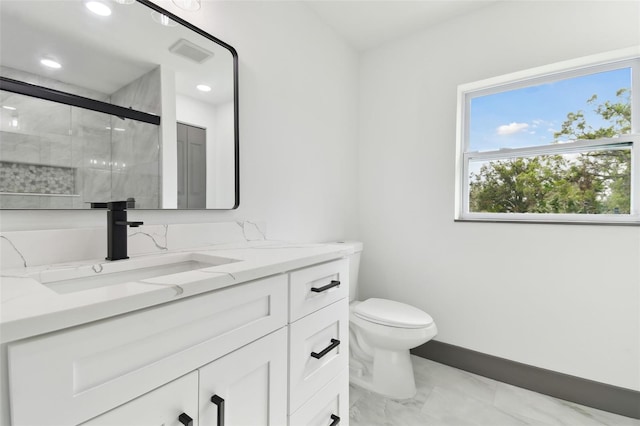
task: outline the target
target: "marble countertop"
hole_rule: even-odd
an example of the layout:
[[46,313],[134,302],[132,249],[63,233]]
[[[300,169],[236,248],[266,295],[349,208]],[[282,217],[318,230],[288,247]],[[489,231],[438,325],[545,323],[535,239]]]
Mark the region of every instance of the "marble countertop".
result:
[[[351,254],[352,250],[348,245],[334,244],[296,244],[267,241],[255,241],[154,254],[133,256],[128,260],[112,262],[101,260],[49,265],[0,271],[1,282],[0,287],[1,306],[0,315],[0,343],[5,343],[82,324],[149,307],[268,276],[286,272],[318,263],[339,259]],[[54,274],[61,277],[73,278],[78,271],[100,274],[117,263],[133,261],[140,262],[171,258],[186,252],[232,259],[236,262],[176,273],[169,275],[110,285],[62,294],[41,283],[41,276]]]

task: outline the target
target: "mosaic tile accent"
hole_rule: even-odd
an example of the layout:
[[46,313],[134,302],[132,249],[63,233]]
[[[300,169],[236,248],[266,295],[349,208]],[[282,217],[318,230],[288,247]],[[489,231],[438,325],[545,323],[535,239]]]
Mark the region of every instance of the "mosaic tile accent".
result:
[[50,166],[12,162],[0,161],[0,192],[17,193],[63,194],[75,195],[75,180],[76,168]]

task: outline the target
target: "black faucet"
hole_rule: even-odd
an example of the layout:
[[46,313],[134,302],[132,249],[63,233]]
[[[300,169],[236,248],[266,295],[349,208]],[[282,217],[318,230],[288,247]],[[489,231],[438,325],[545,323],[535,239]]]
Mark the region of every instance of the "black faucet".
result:
[[137,227],[143,224],[143,222],[128,222],[126,209],[127,207],[127,201],[115,201],[107,203],[107,225],[108,251],[107,260],[112,260],[128,259],[127,252],[127,226]]

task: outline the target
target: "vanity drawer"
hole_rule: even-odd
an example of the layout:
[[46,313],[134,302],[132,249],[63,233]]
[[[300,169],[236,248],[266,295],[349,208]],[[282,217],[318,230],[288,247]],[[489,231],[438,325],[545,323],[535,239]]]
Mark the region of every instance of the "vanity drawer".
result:
[[287,287],[286,274],[231,287],[133,313],[10,344],[8,350],[12,424],[17,425],[67,425],[78,424],[152,390],[273,331],[286,325]]
[[343,426],[349,425],[349,373],[347,368],[316,393],[313,397],[289,417],[289,426],[325,426],[333,424]]
[[301,319],[290,325],[289,386],[290,391],[289,412],[293,413],[322,387],[347,367],[348,363],[349,332],[348,323],[348,299],[345,298]]
[[[343,298],[348,297],[349,274],[347,258],[331,262],[303,269],[290,273],[290,312],[289,317],[291,323],[303,317]],[[340,285],[335,285],[338,280]]]

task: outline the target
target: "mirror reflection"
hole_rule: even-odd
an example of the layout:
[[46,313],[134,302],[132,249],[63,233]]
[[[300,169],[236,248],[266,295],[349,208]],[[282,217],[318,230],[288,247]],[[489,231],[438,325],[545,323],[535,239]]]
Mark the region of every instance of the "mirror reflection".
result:
[[236,57],[233,48],[204,34],[161,9],[145,1],[126,4],[116,1],[99,1],[101,14],[88,7],[91,1],[43,1],[1,0],[0,5],[0,103],[0,208],[88,209],[110,200],[128,200],[129,208],[232,209],[238,204],[236,69]]

